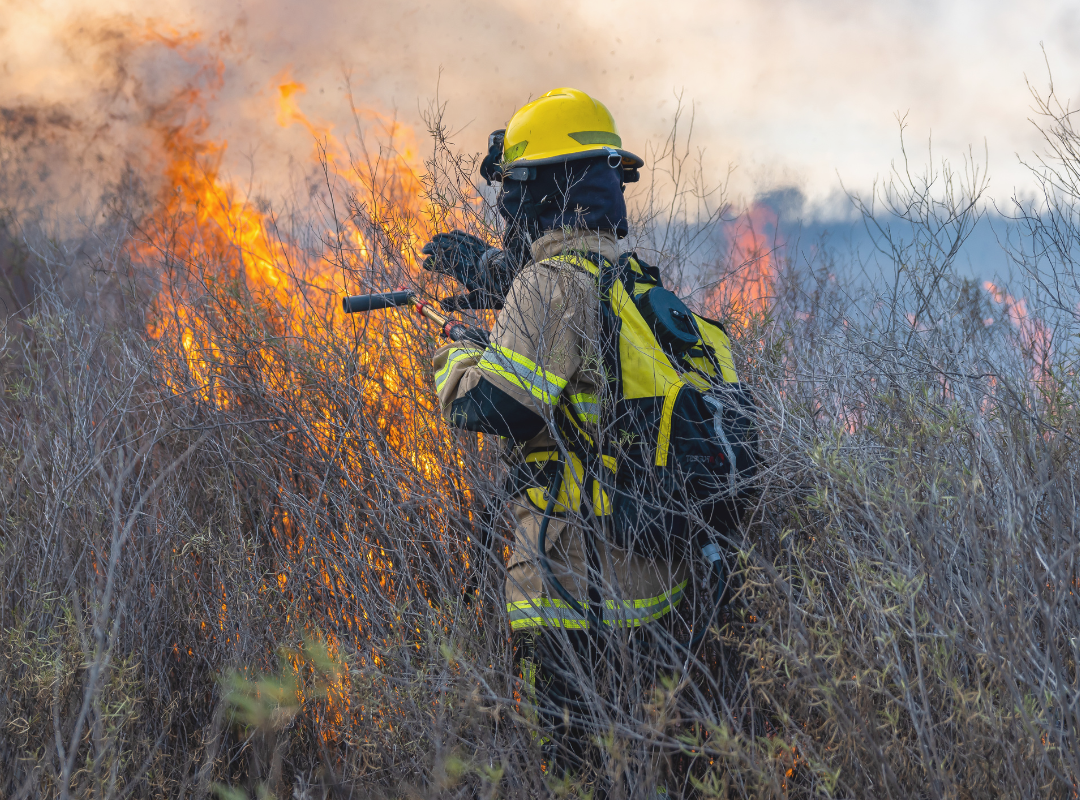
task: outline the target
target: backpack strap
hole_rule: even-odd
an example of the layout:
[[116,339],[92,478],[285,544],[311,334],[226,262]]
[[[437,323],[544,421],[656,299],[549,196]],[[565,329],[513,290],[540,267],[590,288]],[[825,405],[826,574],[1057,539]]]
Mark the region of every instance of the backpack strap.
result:
[[581,250],[569,251],[545,260],[567,263],[582,269],[597,278],[602,297],[607,298],[611,287],[616,280],[621,281],[629,295],[633,296],[633,285],[640,281],[660,285],[658,269],[638,260],[635,253],[623,253],[614,263],[596,251]]

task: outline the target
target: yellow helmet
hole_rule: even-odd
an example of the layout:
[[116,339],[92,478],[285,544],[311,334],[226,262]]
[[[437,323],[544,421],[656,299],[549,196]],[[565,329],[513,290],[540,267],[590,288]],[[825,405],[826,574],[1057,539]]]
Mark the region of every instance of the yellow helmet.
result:
[[623,170],[635,170],[645,164],[641,158],[622,149],[622,142],[610,112],[601,102],[576,89],[558,87],[518,110],[507,124],[503,144],[503,170],[507,172],[516,167],[534,166],[608,154],[609,162],[614,168],[620,156]]

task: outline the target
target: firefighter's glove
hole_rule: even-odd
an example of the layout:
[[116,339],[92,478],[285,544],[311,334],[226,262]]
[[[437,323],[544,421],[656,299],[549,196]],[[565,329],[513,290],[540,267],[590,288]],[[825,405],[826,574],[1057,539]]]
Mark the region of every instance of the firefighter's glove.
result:
[[477,237],[458,230],[450,232],[437,234],[422,248],[421,253],[426,256],[422,264],[425,269],[453,277],[472,291],[484,288],[485,283],[481,270],[481,259],[490,247]]
[[426,256],[422,266],[430,271],[450,275],[466,286],[468,292],[442,301],[443,308],[449,311],[483,308],[500,308],[516,272],[507,255],[500,248],[491,248],[478,238],[459,230],[443,234],[438,234],[420,250]]
[[458,295],[440,301],[444,309],[449,312],[477,309],[501,309],[517,271],[510,256],[503,249],[491,248],[482,257],[480,267],[485,283],[483,287]]
[[503,301],[492,298],[486,291],[475,291],[440,299],[440,304],[445,311],[449,313],[489,308],[496,309],[501,309]]

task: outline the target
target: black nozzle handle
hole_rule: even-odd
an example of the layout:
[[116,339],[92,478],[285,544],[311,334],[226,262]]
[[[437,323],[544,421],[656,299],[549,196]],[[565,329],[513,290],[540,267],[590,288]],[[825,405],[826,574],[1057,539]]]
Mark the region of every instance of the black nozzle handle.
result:
[[408,305],[415,295],[410,291],[398,291],[385,293],[343,297],[343,309],[345,313],[353,313],[364,312]]

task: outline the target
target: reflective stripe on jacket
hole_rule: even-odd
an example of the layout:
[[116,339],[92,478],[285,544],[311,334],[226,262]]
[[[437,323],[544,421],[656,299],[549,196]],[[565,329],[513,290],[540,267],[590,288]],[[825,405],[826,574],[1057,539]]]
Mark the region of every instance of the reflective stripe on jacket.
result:
[[[492,343],[484,350],[455,343],[442,346],[434,355],[436,387],[443,415],[451,422],[453,405],[486,381],[515,403],[548,420],[561,402],[581,426],[595,425],[599,417],[598,394],[603,379],[596,349],[599,336],[599,311],[595,278],[571,263],[532,263],[523,268],[512,284],[492,331]],[[576,233],[567,237],[561,231],[546,235],[533,246],[542,259],[562,252],[568,244],[598,248],[612,257],[618,257],[617,243],[612,235]],[[555,445],[544,425],[537,435],[521,441],[523,454]],[[509,410],[494,408],[493,413]]]

